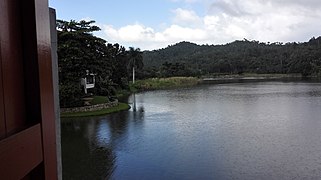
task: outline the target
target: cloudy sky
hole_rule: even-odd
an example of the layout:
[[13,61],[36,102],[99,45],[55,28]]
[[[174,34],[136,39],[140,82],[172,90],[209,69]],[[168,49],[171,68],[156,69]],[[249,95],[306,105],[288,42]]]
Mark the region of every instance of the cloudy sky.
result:
[[56,8],[58,19],[69,20],[91,19],[96,21],[97,25],[101,27],[102,31],[95,34],[111,43],[117,42],[126,47],[138,47],[144,50],[151,50],[166,47],[181,41],[188,41],[200,44],[223,44],[237,40],[245,39],[256,40],[263,42],[300,42],[307,41],[313,36],[317,37],[321,35],[321,0],[49,0],[50,6]]

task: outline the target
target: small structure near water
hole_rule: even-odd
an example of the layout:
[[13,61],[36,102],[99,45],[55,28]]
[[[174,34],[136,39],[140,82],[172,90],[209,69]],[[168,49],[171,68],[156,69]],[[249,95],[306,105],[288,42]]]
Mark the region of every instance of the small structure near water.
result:
[[95,74],[91,73],[89,73],[89,70],[86,70],[86,76],[83,78],[81,78],[81,85],[84,90],[85,94],[87,94],[88,93],[88,89],[91,89],[95,87]]

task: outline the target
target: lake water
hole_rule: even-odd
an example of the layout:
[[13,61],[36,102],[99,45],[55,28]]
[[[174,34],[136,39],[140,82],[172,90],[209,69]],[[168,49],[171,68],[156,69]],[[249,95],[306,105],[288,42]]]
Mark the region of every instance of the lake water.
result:
[[[106,116],[74,119],[62,119],[62,140],[63,174],[64,179],[189,179],[283,179],[321,179],[321,83],[291,82],[256,82],[254,83],[242,83],[214,85],[201,85],[196,87],[174,90],[153,91],[136,94],[136,111],[131,110]],[[132,104],[135,97],[131,96],[128,101]]]

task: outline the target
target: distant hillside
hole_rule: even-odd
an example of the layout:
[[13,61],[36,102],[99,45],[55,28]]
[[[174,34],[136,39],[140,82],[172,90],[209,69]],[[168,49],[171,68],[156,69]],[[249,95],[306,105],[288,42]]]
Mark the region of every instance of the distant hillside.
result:
[[199,52],[202,51],[202,47],[196,44],[184,41],[168,47],[159,50],[149,51],[145,51],[144,54],[144,62],[145,66],[149,67],[154,66],[159,66],[166,62],[164,61],[175,62],[182,62],[190,56]]
[[[313,75],[321,75],[321,37],[309,39],[310,41],[303,43],[288,43],[284,44],[280,43],[261,43],[257,41],[249,41],[245,39],[241,41],[236,41],[223,45],[199,45],[187,42],[181,42],[163,49],[151,51],[145,51],[143,56],[144,58],[145,70],[154,71],[155,75],[162,76],[189,75],[200,75],[212,73],[226,73],[233,74],[246,72],[249,73],[300,73],[306,76]],[[177,70],[180,74],[175,74]],[[168,72],[169,68],[172,71]]]

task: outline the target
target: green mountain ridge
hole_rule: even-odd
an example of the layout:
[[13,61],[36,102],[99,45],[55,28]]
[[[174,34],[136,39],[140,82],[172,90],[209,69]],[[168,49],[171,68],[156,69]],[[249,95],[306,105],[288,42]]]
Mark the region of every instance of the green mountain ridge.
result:
[[[244,72],[249,73],[300,73],[305,76],[314,75],[312,76],[320,75],[321,69],[321,37],[316,38],[312,37],[308,42],[299,43],[293,42],[284,44],[279,42],[273,43],[265,43],[257,41],[239,40],[223,45],[197,45],[197,44],[184,41],[167,47],[162,49],[150,51],[145,51],[143,55],[144,61],[145,69],[151,71],[156,71],[156,73],[161,74],[164,69],[172,68],[174,66],[181,71],[179,75],[201,75],[215,73],[220,73],[239,74]],[[175,74],[175,67],[174,70],[170,72]],[[168,76],[164,74],[160,76]]]

